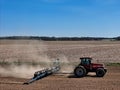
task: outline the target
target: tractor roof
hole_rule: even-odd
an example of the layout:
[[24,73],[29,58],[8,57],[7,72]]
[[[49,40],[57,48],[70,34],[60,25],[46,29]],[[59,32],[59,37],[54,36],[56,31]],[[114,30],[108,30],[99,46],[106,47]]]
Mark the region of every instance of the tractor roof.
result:
[[79,59],[91,59],[92,61],[92,58],[90,57],[82,57]]

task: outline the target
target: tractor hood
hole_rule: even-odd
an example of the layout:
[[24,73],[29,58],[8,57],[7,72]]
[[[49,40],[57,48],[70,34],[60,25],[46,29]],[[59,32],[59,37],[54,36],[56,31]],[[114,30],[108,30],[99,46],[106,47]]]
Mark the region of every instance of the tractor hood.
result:
[[92,66],[93,68],[98,67],[96,68],[101,67],[105,67],[103,66],[105,65],[101,64],[92,63]]

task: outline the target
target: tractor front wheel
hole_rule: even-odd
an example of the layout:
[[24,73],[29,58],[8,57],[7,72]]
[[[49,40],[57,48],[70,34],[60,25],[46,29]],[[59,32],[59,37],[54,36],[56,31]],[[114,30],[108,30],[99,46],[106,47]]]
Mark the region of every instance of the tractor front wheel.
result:
[[86,69],[84,67],[80,66],[81,67],[76,67],[74,71],[75,76],[77,77],[81,77],[85,76],[86,72]]
[[96,76],[99,77],[103,77],[105,74],[105,72],[103,68],[98,68],[96,72]]

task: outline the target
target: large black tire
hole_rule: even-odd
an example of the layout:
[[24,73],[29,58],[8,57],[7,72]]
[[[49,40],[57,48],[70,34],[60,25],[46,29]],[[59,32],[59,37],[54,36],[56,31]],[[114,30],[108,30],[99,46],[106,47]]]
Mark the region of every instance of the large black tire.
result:
[[105,74],[105,70],[102,68],[98,68],[96,71],[96,76],[99,77],[103,77]]
[[74,70],[74,75],[77,77],[84,77],[86,74],[86,69],[84,67],[80,66],[78,68],[77,66]]

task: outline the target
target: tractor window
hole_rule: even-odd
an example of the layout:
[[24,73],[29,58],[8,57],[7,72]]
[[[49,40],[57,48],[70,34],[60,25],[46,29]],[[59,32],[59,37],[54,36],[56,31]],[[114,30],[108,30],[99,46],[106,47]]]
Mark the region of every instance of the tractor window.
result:
[[91,60],[87,59],[82,59],[81,62],[82,65],[89,65],[91,62]]
[[81,62],[82,65],[86,64],[85,63],[85,59],[82,59]]
[[91,64],[91,60],[90,59],[86,59],[86,63],[87,65]]

